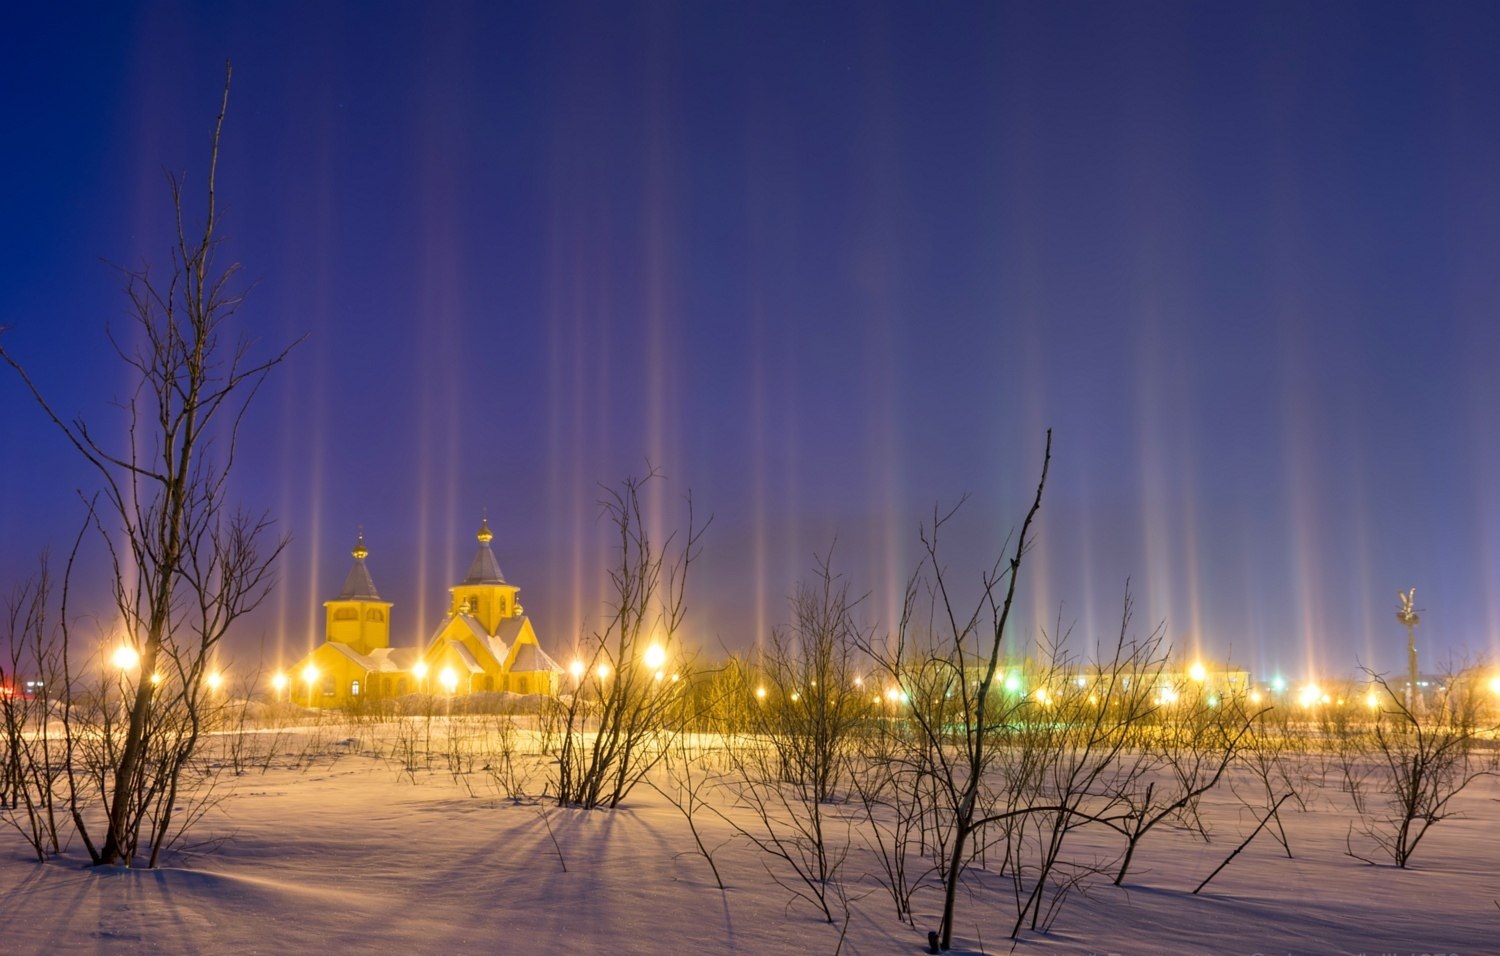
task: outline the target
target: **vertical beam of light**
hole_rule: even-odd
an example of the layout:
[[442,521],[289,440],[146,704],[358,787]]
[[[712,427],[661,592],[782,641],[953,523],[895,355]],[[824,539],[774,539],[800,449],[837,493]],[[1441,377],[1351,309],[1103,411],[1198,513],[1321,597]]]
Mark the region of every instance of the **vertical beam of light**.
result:
[[651,482],[647,490],[649,531],[654,541],[664,543],[674,530],[680,509],[674,506],[686,492],[692,476],[682,456],[680,434],[679,344],[683,333],[679,318],[679,305],[673,292],[682,284],[673,250],[676,245],[678,174],[673,131],[668,118],[677,99],[680,69],[675,56],[679,47],[674,25],[663,8],[651,7],[649,15],[646,85],[644,216],[644,305],[646,323],[647,447],[650,463],[662,469],[668,480]]
[[[301,568],[296,587],[278,587],[276,662],[277,668],[311,651],[325,636],[322,602],[335,594],[326,592],[322,573],[339,555],[335,549],[325,550],[325,509],[327,492],[326,450],[329,442],[329,392],[333,366],[330,357],[333,346],[332,251],[337,245],[335,197],[340,159],[335,129],[321,124],[317,127],[314,162],[305,187],[312,193],[289,192],[278,217],[284,223],[310,218],[309,228],[293,230],[293,239],[282,247],[280,273],[302,280],[287,286],[286,300],[275,310],[304,324],[308,340],[292,354],[287,371],[299,380],[279,389],[280,513],[296,516],[288,564]],[[331,105],[333,85],[321,83],[317,112],[326,112]],[[301,605],[300,623],[292,625],[293,608]]]
[[[457,582],[457,563],[469,556],[461,554],[463,543],[471,540],[479,515],[461,522],[459,511],[459,476],[474,464],[464,456],[459,438],[469,423],[462,418],[464,373],[470,366],[458,360],[466,343],[463,338],[465,304],[458,293],[469,269],[459,212],[466,183],[456,179],[450,158],[467,152],[463,111],[467,106],[467,89],[452,50],[465,47],[457,22],[435,22],[436,14],[423,36],[426,62],[434,65],[423,73],[420,117],[416,139],[421,242],[417,303],[421,313],[412,319],[419,336],[412,380],[421,384],[417,431],[418,595],[416,613],[419,638],[424,641],[440,612],[434,607],[430,618],[428,600]],[[475,329],[488,329],[496,316],[476,317]],[[433,582],[433,568],[442,568],[440,581]]]
[[771,235],[764,210],[768,207],[765,184],[760,173],[764,159],[759,154],[759,146],[769,140],[761,130],[763,113],[759,109],[759,99],[753,99],[747,125],[745,167],[745,219],[748,223],[748,253],[745,257],[745,289],[747,293],[747,313],[750,324],[750,539],[751,583],[750,636],[755,660],[759,660],[765,650],[769,588],[767,560],[766,524],[771,516],[766,508],[766,383],[766,346],[765,325],[770,315],[765,303],[766,255]]
[[899,621],[905,587],[900,558],[903,508],[901,450],[905,445],[900,390],[904,378],[896,367],[898,311],[902,293],[900,271],[902,255],[897,224],[901,177],[896,92],[888,65],[892,60],[890,28],[883,10],[872,9],[859,21],[865,78],[861,154],[866,167],[861,211],[864,215],[859,233],[865,240],[856,251],[864,281],[864,310],[868,317],[862,342],[867,414],[864,423],[864,444],[869,462],[867,500],[874,508],[865,518],[865,535],[871,556],[868,572],[875,583],[880,621],[889,630]]

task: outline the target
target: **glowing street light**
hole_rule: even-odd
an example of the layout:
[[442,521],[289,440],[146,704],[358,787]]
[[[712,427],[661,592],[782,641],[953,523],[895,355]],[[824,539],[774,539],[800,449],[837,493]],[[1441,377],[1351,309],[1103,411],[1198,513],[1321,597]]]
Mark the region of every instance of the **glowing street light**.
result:
[[280,701],[287,686],[288,680],[286,675],[279,671],[273,677],[272,684],[275,694],[277,700]]
[[1194,662],[1189,669],[1189,675],[1192,680],[1198,683],[1202,683],[1206,681],[1207,677],[1207,671],[1204,665],[1200,662]]
[[313,689],[320,675],[319,669],[313,664],[309,663],[304,669],[302,673],[302,679],[306,682],[308,690],[308,706],[313,708]]
[[569,672],[575,682],[580,681],[587,669],[585,663],[580,659],[574,659],[569,667]]
[[755,691],[755,696],[757,699],[762,701],[766,698],[767,692],[765,686],[759,686]]
[[602,681],[608,678],[611,672],[608,663],[601,662],[595,669],[595,674],[598,679]]
[[419,660],[412,666],[412,673],[418,684],[418,693],[425,693],[425,681],[429,671],[428,666],[425,660]]
[[116,668],[122,671],[134,669],[139,663],[139,653],[131,646],[123,643],[112,653],[111,662]]
[[1299,691],[1298,698],[1299,703],[1305,708],[1309,708],[1317,704],[1324,696],[1320,688],[1315,684],[1308,684]]
[[665,648],[658,643],[653,643],[644,651],[643,662],[648,669],[655,671],[660,671],[666,662],[667,656]]
[[208,674],[205,679],[205,683],[211,692],[216,692],[220,689],[223,679],[221,673],[217,671],[213,671]]
[[456,690],[458,682],[458,676],[452,667],[444,667],[439,676],[439,681],[447,693],[451,696]]

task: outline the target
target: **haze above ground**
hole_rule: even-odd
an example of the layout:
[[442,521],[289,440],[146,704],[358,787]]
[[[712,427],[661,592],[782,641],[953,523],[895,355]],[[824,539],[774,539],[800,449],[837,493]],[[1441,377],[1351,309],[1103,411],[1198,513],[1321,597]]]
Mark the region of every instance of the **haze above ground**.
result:
[[[414,644],[435,626],[487,511],[500,561],[548,647],[561,657],[596,616],[610,551],[597,492],[652,462],[669,476],[658,497],[673,506],[688,489],[713,521],[690,589],[692,641],[745,649],[787,617],[786,598],[831,543],[874,628],[891,626],[924,517],[970,493],[947,549],[949,573],[970,584],[1001,552],[1035,485],[1046,427],[1056,430],[1053,470],[1022,588],[1021,639],[1062,617],[1080,651],[1115,632],[1126,578],[1136,593],[1136,633],[1163,621],[1176,646],[1270,674],[1404,666],[1394,592],[1416,586],[1424,664],[1500,649],[1497,599],[1500,303],[1500,68],[1491,50],[1500,15],[1494,5],[1282,4],[156,4],[17,7],[0,42],[0,95],[9,127],[0,204],[0,317],[7,343],[64,411],[116,429],[127,381],[103,334],[127,314],[114,263],[166,268],[171,231],[164,170],[185,170],[195,203],[226,58],[236,67],[220,167],[225,262],[240,261],[255,284],[241,318],[266,348],[309,335],[252,406],[235,472],[236,493],[291,535],[273,600],[232,637],[240,657],[295,655],[321,636],[321,602],[337,592],[359,526],[399,644]],[[9,375],[0,377],[0,584],[20,582],[42,548],[64,555],[94,478]]]

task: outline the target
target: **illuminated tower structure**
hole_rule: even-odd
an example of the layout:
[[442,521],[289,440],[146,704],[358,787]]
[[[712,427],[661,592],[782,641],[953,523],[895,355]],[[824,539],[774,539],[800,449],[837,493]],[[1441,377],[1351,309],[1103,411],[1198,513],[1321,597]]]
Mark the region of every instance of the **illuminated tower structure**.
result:
[[520,588],[507,582],[492,551],[493,534],[484,518],[476,535],[478,546],[463,581],[450,588],[450,609],[422,652],[426,678],[434,692],[465,693],[504,691],[521,694],[556,694],[563,669],[540,648],[534,628],[517,598]]
[[390,647],[391,603],[381,599],[365,562],[368,554],[361,534],[352,553],[354,560],[338,596],[326,602],[325,640],[291,668],[285,700],[319,708],[357,705],[367,698],[398,698],[413,693],[448,695],[493,692],[556,695],[561,685],[562,668],[540,648],[534,628],[518,600],[519,587],[507,582],[492,551],[493,534],[483,519],[477,535],[478,547],[464,579],[450,589],[449,611],[423,646]]
[[389,613],[393,603],[381,600],[365,562],[368,553],[360,532],[352,555],[354,560],[339,594],[335,599],[324,602],[326,613],[325,635],[328,641],[344,644],[363,654],[368,654],[376,648],[390,647],[390,626]]
[[[325,640],[291,668],[287,697],[291,702],[321,707],[350,705],[374,694],[379,675],[399,674],[417,660],[416,648],[391,648],[390,643],[391,611],[393,604],[381,598],[366,564],[368,553],[361,532],[351,553],[354,560],[337,597],[325,602]],[[386,680],[385,692],[406,692],[404,683]]]

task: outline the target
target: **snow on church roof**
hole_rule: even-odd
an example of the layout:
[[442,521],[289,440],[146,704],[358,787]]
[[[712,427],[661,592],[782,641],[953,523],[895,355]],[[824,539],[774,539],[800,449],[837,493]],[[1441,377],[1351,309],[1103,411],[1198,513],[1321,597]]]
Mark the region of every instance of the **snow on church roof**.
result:
[[479,542],[479,546],[462,585],[488,584],[505,584],[506,582],[490,547],[493,535],[487,525],[487,519],[482,519],[481,527],[476,536]]

